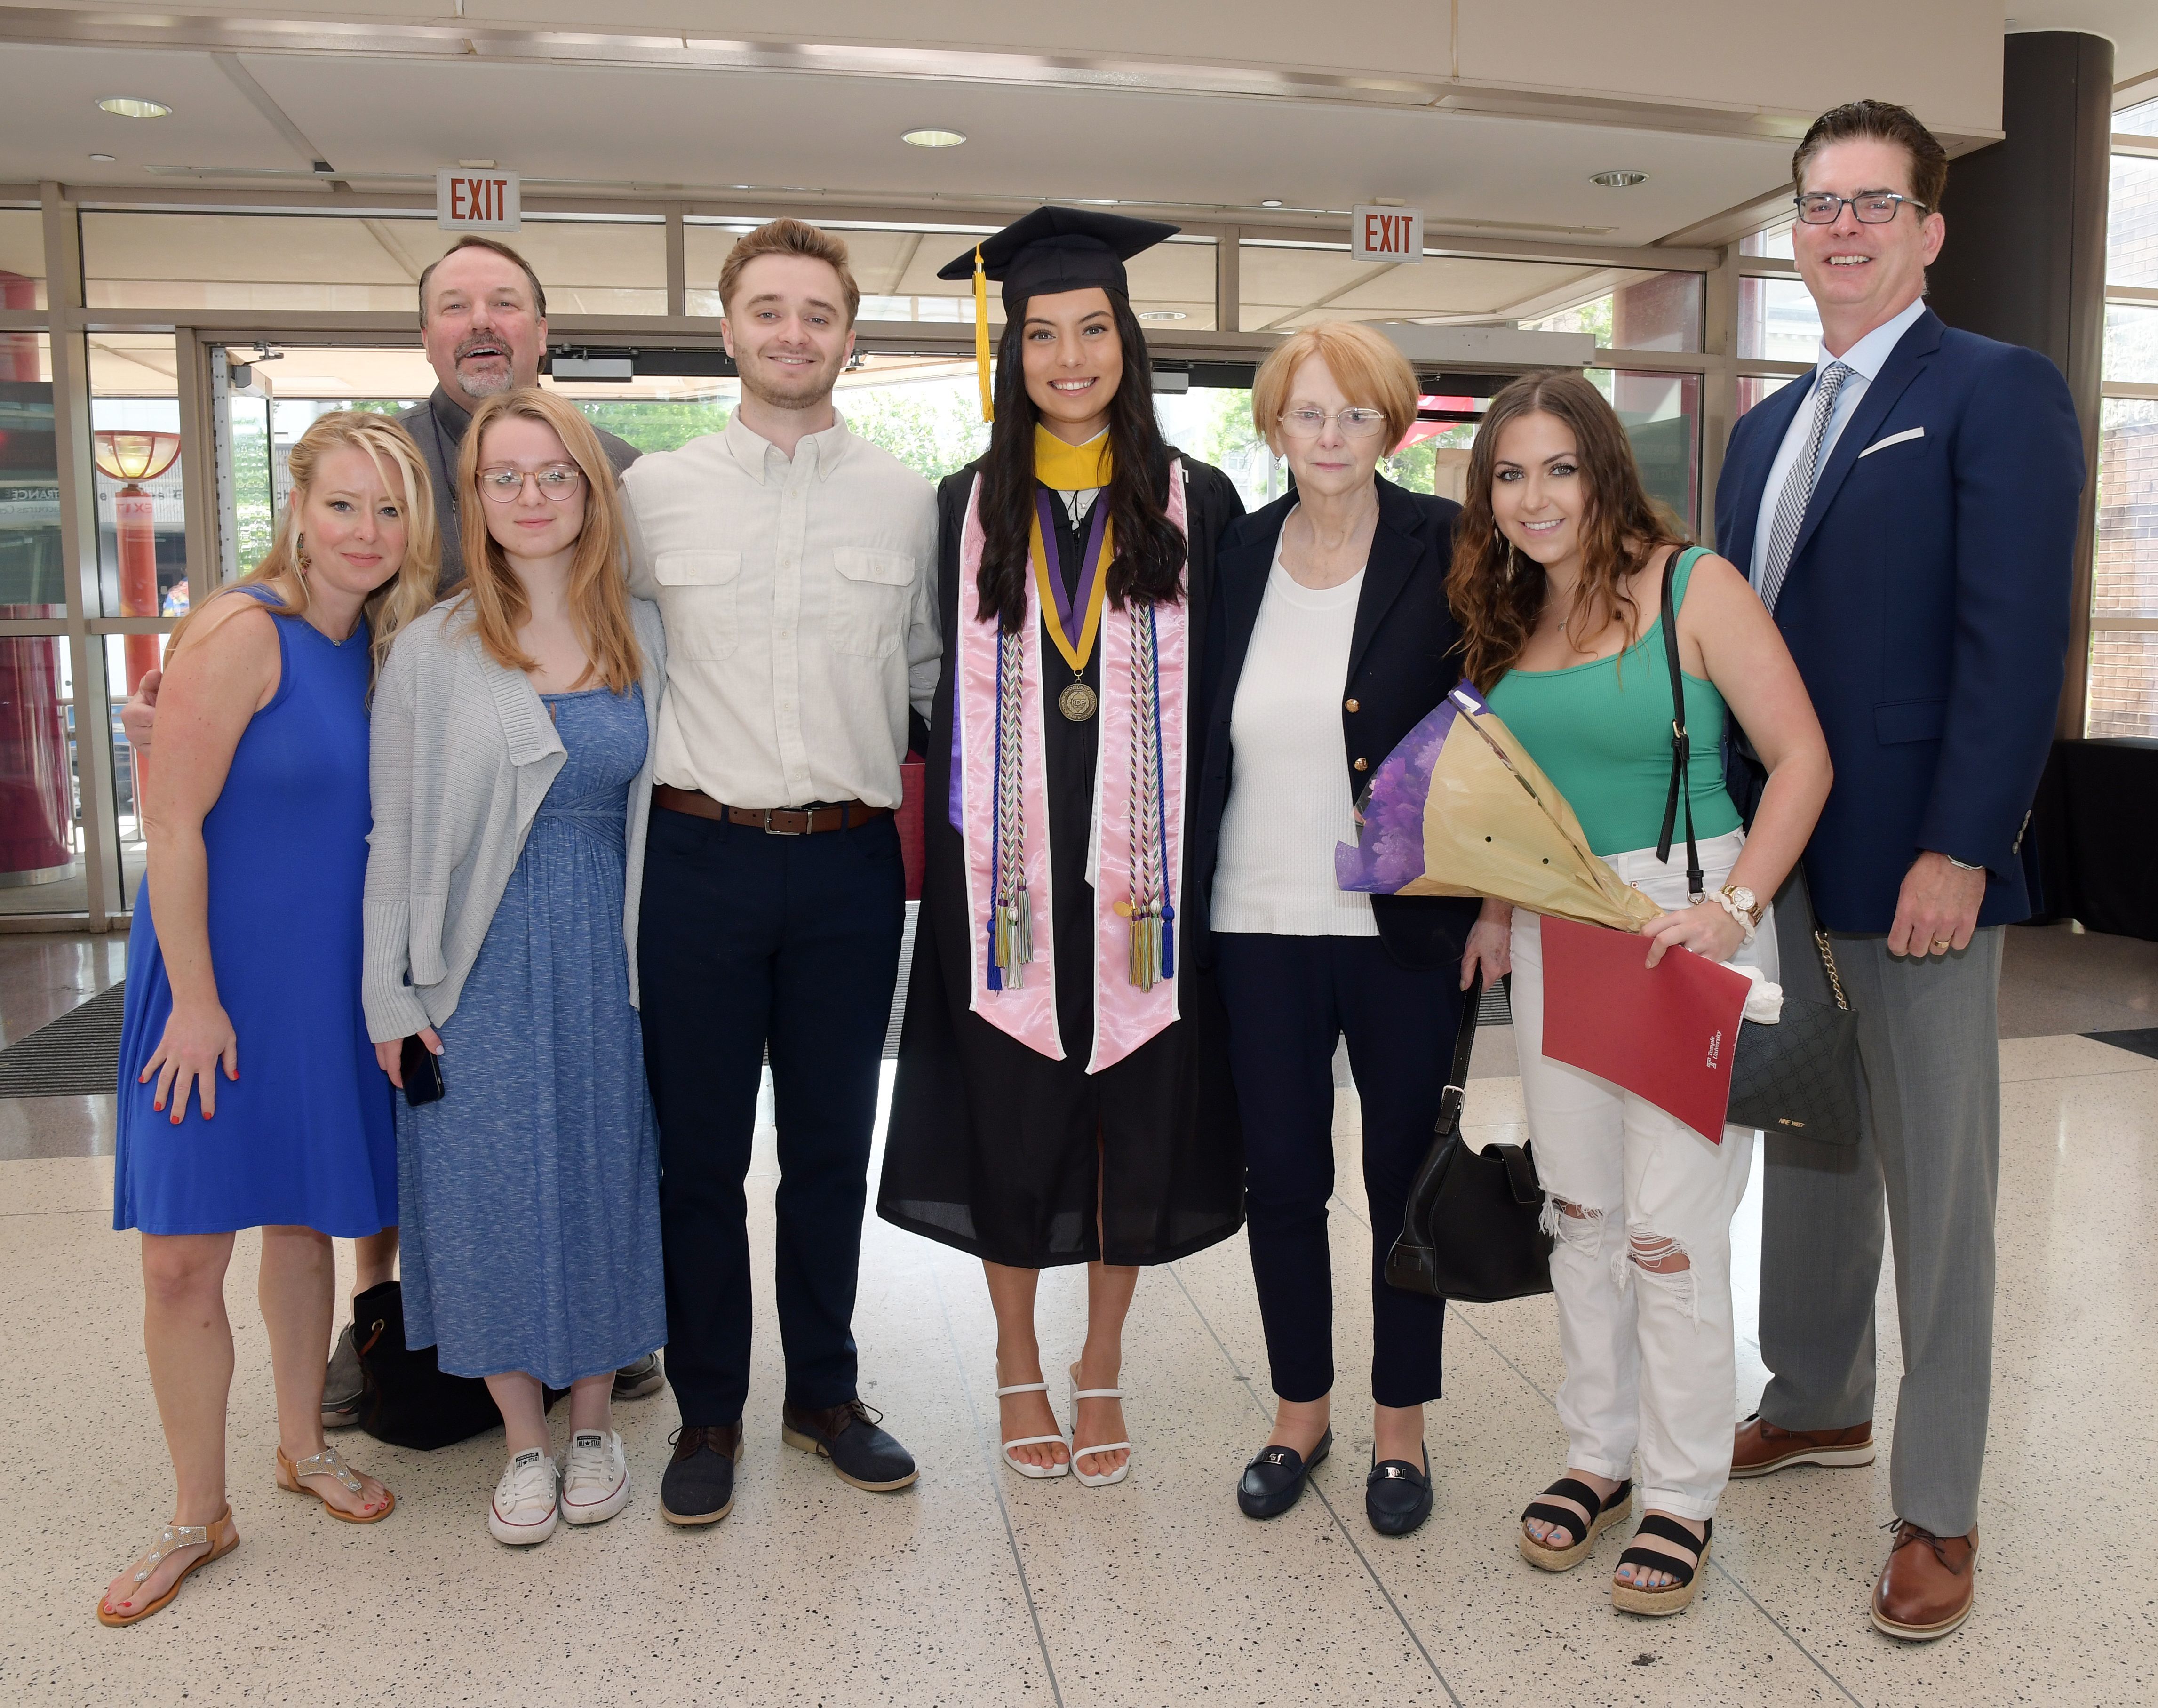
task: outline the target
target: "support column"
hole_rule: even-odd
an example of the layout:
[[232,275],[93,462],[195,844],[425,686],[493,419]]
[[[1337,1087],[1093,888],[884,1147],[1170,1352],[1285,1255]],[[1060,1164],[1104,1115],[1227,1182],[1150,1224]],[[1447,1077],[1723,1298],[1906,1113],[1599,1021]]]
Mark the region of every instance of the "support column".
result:
[[2055,363],[2069,382],[2083,436],[2088,480],[2079,513],[2068,667],[2056,733],[2069,740],[2082,736],[2088,684],[2089,620],[2104,320],[2104,273],[2114,47],[2104,37],[2073,32],[2037,31],[2008,34],[2004,42],[2002,121],[2006,139],[1953,163],[1944,211],[1949,235],[1929,279],[1931,307],[1948,325],[2037,349]]

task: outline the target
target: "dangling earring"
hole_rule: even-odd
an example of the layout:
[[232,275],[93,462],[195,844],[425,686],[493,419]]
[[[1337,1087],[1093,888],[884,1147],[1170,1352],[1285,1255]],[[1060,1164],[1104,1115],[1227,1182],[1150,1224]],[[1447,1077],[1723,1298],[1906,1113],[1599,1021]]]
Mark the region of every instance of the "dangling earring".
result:
[[1505,555],[1501,571],[1510,580],[1516,574],[1516,547],[1495,524],[1494,533],[1494,544],[1503,550]]
[[311,560],[306,550],[303,533],[296,533],[295,549],[298,572],[303,578],[311,567]]

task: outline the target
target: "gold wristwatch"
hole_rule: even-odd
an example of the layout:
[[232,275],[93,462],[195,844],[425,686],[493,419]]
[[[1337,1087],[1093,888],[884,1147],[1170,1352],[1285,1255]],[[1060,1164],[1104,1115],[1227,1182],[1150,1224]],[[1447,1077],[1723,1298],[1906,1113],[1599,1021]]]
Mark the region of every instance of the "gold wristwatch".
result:
[[1737,910],[1744,914],[1751,926],[1758,928],[1764,910],[1751,890],[1744,887],[1726,885],[1720,892]]

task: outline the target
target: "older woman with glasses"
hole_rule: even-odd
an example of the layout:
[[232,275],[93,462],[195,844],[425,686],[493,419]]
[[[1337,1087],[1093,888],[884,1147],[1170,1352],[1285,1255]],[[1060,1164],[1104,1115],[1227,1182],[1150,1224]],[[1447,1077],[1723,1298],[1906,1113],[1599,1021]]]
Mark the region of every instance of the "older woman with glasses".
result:
[[1246,1144],[1249,1242],[1278,1406],[1273,1430],[1238,1484],[1241,1509],[1259,1520],[1287,1512],[1331,1445],[1332,1301],[1327,1204],[1334,1189],[1334,1051],[1345,1034],[1361,1102],[1363,1166],[1371,1235],[1373,1434],[1366,1509],[1377,1532],[1404,1535],[1424,1522],[1432,1504],[1422,1407],[1439,1396],[1443,1303],[1386,1287],[1382,1263],[1437,1117],[1461,1000],[1458,967],[1475,903],[1342,893],[1335,884],[1334,847],[1355,837],[1355,797],[1374,767],[1458,679],[1446,586],[1457,504],[1405,490],[1376,474],[1377,462],[1415,421],[1417,385],[1408,364],[1381,334],[1359,323],[1331,323],[1304,328],[1271,353],[1254,383],[1254,425],[1292,467],[1294,491],[1238,523],[1225,542],[1209,656],[1210,725],[1191,871],[1207,900]]

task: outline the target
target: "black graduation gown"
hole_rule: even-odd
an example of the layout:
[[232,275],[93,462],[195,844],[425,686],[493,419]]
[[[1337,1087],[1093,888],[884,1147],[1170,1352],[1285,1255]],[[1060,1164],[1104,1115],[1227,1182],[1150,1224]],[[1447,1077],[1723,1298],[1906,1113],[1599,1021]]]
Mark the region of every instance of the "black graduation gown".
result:
[[[1085,875],[1100,717],[1074,725],[1056,706],[1071,673],[1045,629],[1041,639],[1057,1012],[1064,1060],[1045,1058],[970,1012],[971,973],[986,937],[968,914],[962,839],[948,821],[956,642],[962,599],[971,614],[974,590],[960,586],[959,541],[978,463],[941,483],[938,596],[945,649],[925,769],[925,875],[877,1210],[885,1220],[992,1262],[1031,1269],[1101,1259],[1119,1266],[1168,1262],[1229,1237],[1243,1220],[1242,1134],[1228,1065],[1226,1023],[1211,973],[1193,951],[1204,919],[1185,912],[1185,880],[1175,893],[1179,1020],[1105,1072],[1087,1074],[1092,1036],[1093,894]],[[1232,483],[1216,468],[1186,460],[1190,690],[1197,695],[1217,542],[1243,508]],[[1206,720],[1199,703],[1187,707],[1184,849],[1190,849]],[[1052,498],[1067,587],[1085,539]],[[1083,676],[1099,693],[1099,644]]]

